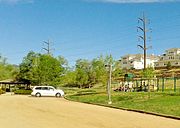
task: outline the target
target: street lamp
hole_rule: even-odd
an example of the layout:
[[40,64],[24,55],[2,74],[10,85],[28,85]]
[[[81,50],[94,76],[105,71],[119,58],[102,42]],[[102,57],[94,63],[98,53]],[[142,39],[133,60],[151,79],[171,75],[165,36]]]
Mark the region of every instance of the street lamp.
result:
[[111,95],[111,81],[112,69],[112,65],[110,64],[104,66],[109,68],[109,78],[107,87],[108,99],[108,104],[112,104]]

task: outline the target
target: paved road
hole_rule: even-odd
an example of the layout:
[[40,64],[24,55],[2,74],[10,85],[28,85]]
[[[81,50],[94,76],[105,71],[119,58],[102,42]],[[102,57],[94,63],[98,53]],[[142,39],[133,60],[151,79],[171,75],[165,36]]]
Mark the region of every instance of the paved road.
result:
[[0,128],[180,128],[180,121],[156,116],[143,114],[139,113],[125,111],[114,109],[104,107],[73,102],[71,102],[61,98],[60,99],[56,98],[38,98],[27,96],[21,96],[13,95],[11,96],[0,96]]

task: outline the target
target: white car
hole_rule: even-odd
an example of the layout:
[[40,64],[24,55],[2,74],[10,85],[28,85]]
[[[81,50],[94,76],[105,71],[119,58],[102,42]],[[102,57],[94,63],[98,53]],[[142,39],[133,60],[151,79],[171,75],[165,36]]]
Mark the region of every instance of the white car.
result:
[[52,86],[35,86],[33,89],[33,93],[32,91],[31,96],[41,97],[42,96],[50,96],[63,97],[64,96],[64,92],[62,90],[58,89],[56,89]]

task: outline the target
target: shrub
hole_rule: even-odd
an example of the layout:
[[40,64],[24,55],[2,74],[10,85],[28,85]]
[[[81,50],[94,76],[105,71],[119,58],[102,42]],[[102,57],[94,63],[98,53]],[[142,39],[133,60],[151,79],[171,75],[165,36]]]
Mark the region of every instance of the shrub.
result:
[[6,92],[1,89],[0,90],[0,95],[5,93]]
[[33,90],[29,90],[22,89],[14,91],[14,94],[26,95],[30,95],[32,91]]

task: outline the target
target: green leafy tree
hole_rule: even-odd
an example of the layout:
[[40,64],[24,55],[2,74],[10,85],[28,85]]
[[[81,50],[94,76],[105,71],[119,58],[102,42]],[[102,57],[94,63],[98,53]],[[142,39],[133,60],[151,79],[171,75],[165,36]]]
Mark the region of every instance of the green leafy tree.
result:
[[106,55],[105,60],[104,58],[104,63],[107,64],[111,64],[113,67],[115,63],[115,61],[112,56],[113,55]]
[[0,80],[11,79],[15,79],[16,76],[18,72],[18,70],[17,66],[9,64],[0,64]]
[[29,52],[27,56],[25,57],[24,57],[23,61],[20,65],[20,71],[18,76],[19,80],[24,82],[28,82],[35,85],[51,85],[55,86],[59,84],[60,82],[60,78],[64,72],[64,69],[60,61],[52,56],[51,55],[43,54],[44,55],[37,53],[33,52]]
[[38,54],[32,51],[31,51],[26,55],[28,56],[24,57],[22,62],[19,67],[20,69],[20,71],[17,77],[18,80],[24,82],[32,83],[36,83],[36,79],[35,81],[36,78],[34,78],[34,68],[38,66],[38,59],[40,56],[40,54]]
[[86,87],[90,87],[98,83],[103,83],[101,84],[105,85],[107,84],[108,74],[108,70],[105,66],[106,64],[110,64],[114,65],[115,60],[114,62],[112,55],[103,57],[101,54],[101,56],[96,58],[91,61],[86,60],[82,59],[77,60],[76,63],[75,71],[76,73],[76,82],[77,86],[81,88]]
[[[59,62],[61,66],[62,70],[61,74],[58,81],[59,81],[59,84],[63,85],[67,85],[65,84],[70,85],[69,81],[68,83],[67,80],[68,82],[71,78],[72,77],[73,79],[73,76],[70,75],[70,71],[71,72],[72,72],[69,66],[68,65],[68,61],[62,56],[58,56],[57,59]],[[67,77],[69,75],[71,76]]]
[[148,98],[150,98],[150,82],[149,82],[155,75],[154,69],[151,67],[149,67],[147,68],[141,72],[143,78],[147,79],[148,81]]
[[62,56],[58,56],[57,59],[60,63],[60,65],[64,68],[64,72],[65,71],[69,70],[68,61]]
[[91,74],[93,75],[91,75],[93,83],[101,83],[105,84],[107,81],[107,71],[105,67],[105,60],[102,55],[101,57],[100,55],[100,57],[93,59],[92,64],[92,70]]
[[122,69],[120,68],[121,66],[119,61],[115,61],[115,63],[113,67],[113,70],[112,75],[113,79],[117,79],[122,76],[124,76],[124,73]]
[[169,71],[172,67],[171,63],[169,61],[166,66],[166,67]]
[[76,71],[75,69],[76,75],[76,81],[77,85],[81,88],[85,87],[90,84],[89,79],[90,68],[90,64],[88,60],[80,59],[76,61]]
[[16,65],[12,65],[7,63],[7,58],[6,58],[2,56],[0,56],[0,80],[11,79],[15,79],[16,75],[18,71],[18,67]]
[[155,73],[153,68],[151,67],[149,67],[147,68],[141,72],[142,77],[148,79],[150,79],[154,77]]
[[65,85],[71,87],[76,87],[77,86],[76,79],[76,72],[72,70],[68,70],[65,75],[62,76],[61,82]]
[[63,74],[63,68],[60,63],[57,59],[49,55],[41,55],[39,59],[38,65],[34,68],[35,70],[34,69],[34,74],[35,78],[38,78],[35,80],[38,80],[38,82],[41,86],[41,84],[46,85],[58,85],[60,76]]

